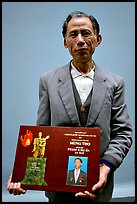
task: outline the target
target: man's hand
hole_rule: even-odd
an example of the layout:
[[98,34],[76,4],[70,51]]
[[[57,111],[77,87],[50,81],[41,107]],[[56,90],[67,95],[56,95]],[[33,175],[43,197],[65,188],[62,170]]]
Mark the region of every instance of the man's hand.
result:
[[21,187],[21,183],[20,182],[16,183],[15,181],[15,183],[11,182],[12,176],[13,175],[11,175],[7,183],[7,190],[8,190],[10,194],[16,195],[25,194],[26,192],[26,190],[23,190]]
[[92,192],[85,191],[83,192],[79,192],[75,194],[76,197],[80,196],[81,197],[88,197],[92,199],[96,198],[98,194],[102,192],[105,185],[106,185],[107,181],[107,177],[110,171],[110,168],[108,166],[104,165],[105,166],[101,166],[100,169],[100,174],[98,183],[95,184],[92,188]]

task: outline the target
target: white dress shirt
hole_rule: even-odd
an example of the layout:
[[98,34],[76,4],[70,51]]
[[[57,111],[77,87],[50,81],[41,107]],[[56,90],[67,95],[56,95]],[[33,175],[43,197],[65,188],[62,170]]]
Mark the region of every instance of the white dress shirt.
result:
[[80,173],[80,168],[79,171],[78,169],[76,173],[76,168],[74,171],[75,183],[76,183]]
[[93,68],[88,74],[84,74],[83,72],[83,74],[76,69],[72,63],[71,64],[71,74],[73,79],[78,92],[79,93],[82,104],[83,105],[87,98],[93,86],[93,83],[95,66]]

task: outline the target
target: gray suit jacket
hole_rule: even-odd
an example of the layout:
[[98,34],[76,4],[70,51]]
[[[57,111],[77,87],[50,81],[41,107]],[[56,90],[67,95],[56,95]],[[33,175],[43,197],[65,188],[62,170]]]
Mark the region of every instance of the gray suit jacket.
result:
[[[100,158],[105,160],[111,163],[115,168],[115,169],[119,167],[130,148],[132,143],[132,131],[128,113],[127,108],[124,97],[124,82],[122,78],[112,73],[101,68],[96,65],[93,87],[92,95],[91,104],[89,111],[86,127],[97,127],[101,128],[100,156]],[[37,121],[37,125],[66,126],[80,126],[80,123],[74,98],[71,78],[70,71],[70,63],[66,65],[55,70],[49,72],[42,75],[40,79],[39,90],[39,99],[40,97],[39,105]],[[101,202],[103,201],[102,198],[107,199],[111,197],[113,186],[113,172],[108,182],[101,195]],[[106,187],[107,195],[106,194],[105,189]]]
[[69,171],[67,175],[67,183],[66,181],[67,185],[87,185],[87,176],[86,172],[85,172],[81,170],[80,169],[80,173],[76,182],[75,181],[74,171],[76,170],[69,170]]

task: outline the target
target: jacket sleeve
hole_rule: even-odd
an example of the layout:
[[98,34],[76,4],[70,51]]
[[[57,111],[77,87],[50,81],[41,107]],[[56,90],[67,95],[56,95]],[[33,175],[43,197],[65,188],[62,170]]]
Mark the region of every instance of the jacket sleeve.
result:
[[37,117],[36,125],[41,125],[41,126],[43,125],[50,126],[51,123],[50,118],[50,106],[48,92],[46,85],[46,80],[45,78],[41,76],[39,83],[39,106],[38,110]]
[[110,141],[108,147],[104,153],[101,159],[104,160],[105,160],[111,164],[114,168],[114,169],[118,168],[127,154],[132,144],[132,130],[128,113],[127,106],[125,102],[124,95],[124,83],[123,79],[121,79],[118,84],[115,88],[113,95],[113,98],[111,112],[110,131]]

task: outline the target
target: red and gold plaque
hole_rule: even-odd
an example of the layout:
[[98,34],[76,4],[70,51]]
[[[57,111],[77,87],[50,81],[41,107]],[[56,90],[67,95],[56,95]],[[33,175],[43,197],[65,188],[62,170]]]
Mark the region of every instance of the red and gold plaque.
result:
[[100,143],[100,128],[74,127],[70,127],[52,126],[29,126],[21,125],[20,127],[13,170],[12,179],[13,182],[21,182],[22,189],[35,190],[51,191],[70,192],[77,192],[86,190],[91,191],[92,186],[99,181]]

